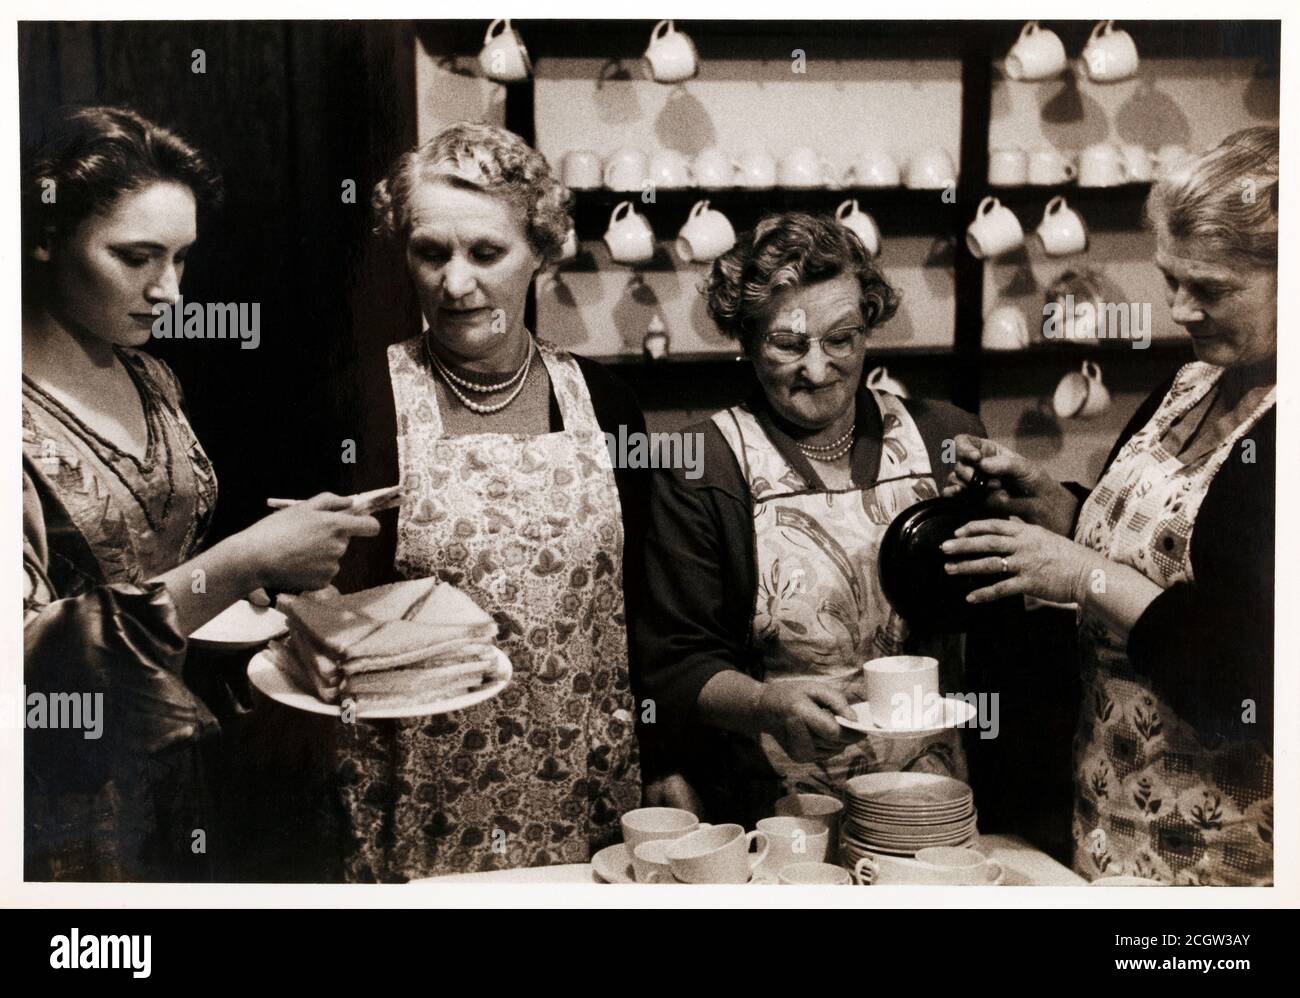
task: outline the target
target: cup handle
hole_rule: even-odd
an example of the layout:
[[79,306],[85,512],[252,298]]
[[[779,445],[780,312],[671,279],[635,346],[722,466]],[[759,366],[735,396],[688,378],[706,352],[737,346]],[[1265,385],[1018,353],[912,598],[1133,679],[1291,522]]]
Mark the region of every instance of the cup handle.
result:
[[1067,181],[1074,181],[1077,176],[1077,166],[1072,162],[1067,161],[1064,165],[1064,173]]
[[747,853],[749,845],[758,839],[762,838],[762,846],[760,851],[749,855],[749,868],[752,873],[767,857],[770,846],[770,841],[766,833],[762,831],[757,830],[746,833],[746,847]]
[[1089,43],[1096,41],[1102,33],[1109,34],[1113,30],[1114,20],[1105,20],[1097,22],[1089,37]]
[[[616,222],[622,221],[632,210],[634,205],[629,201],[621,201],[612,212],[610,218],[609,227],[612,228]],[[623,210],[622,216],[618,213]]]
[[874,884],[879,877],[880,873],[879,865],[870,856],[864,856],[855,863],[853,870],[854,879],[862,886],[869,886]]
[[1035,34],[1040,30],[1039,22],[1035,21],[1029,21],[1023,27],[1019,37],[1023,39]]
[[986,196],[980,203],[977,209],[977,217],[982,218],[994,210],[999,206],[998,200],[991,196]]
[[866,379],[867,386],[874,388],[884,380],[887,375],[887,369],[882,366],[878,366],[869,373]]
[[1101,378],[1101,371],[1099,365],[1093,361],[1089,360],[1083,362],[1082,368],[1082,372],[1085,378],[1090,382],[1094,384],[1100,384]]
[[704,213],[708,208],[709,200],[700,200],[692,208],[688,215],[688,221],[694,220]]
[[[843,221],[848,215],[853,213],[857,208],[856,200],[850,199],[845,199],[837,208],[835,213],[837,220]],[[851,210],[845,211],[846,208]]]
[[673,21],[670,19],[666,19],[659,22],[652,31],[651,41],[655,42],[659,41],[674,29]]
[[1063,196],[1057,195],[1049,201],[1044,211],[1043,220],[1045,222],[1053,215],[1057,214],[1062,208],[1065,202]]
[[510,19],[499,19],[492,21],[488,28],[484,38],[484,44],[488,43],[494,38],[497,28],[501,26],[501,35],[510,29]]

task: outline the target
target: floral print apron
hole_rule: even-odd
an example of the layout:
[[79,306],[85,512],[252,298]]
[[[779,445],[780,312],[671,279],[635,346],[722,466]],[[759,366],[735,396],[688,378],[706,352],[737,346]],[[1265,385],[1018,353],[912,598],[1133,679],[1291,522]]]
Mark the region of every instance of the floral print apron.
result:
[[347,877],[354,880],[408,879],[447,873],[586,862],[596,850],[617,840],[620,814],[640,805],[640,778],[629,685],[623,590],[623,525],[611,459],[581,372],[570,356],[539,340],[538,347],[563,418],[565,430],[541,435],[478,434],[446,437],[428,369],[417,338],[389,347],[389,362],[399,426],[399,454],[404,489],[395,566],[405,578],[435,576],[462,589],[497,618],[500,645],[514,665],[513,679],[498,697],[459,712],[403,721],[355,724],[345,765],[345,798],[356,847],[347,861]]
[[[754,501],[754,526],[759,583],[751,640],[761,652],[768,682],[823,681],[841,690],[852,701],[862,699],[853,692],[865,661],[903,653],[909,630],[881,592],[878,567],[879,545],[892,519],[913,504],[938,494],[925,446],[910,415],[897,397],[872,389],[883,423],[881,462],[875,487],[827,492],[811,488],[786,461],[748,408],[741,406],[721,411],[712,417],[741,465]],[[965,778],[965,762],[957,730],[913,740],[866,737],[833,756],[810,763],[794,762],[771,735],[760,739],[763,757],[781,782],[780,793],[807,792],[841,796],[846,779],[869,772],[917,770]],[[952,647],[939,654],[946,672],[958,663]]]
[[[1272,759],[1261,743],[1240,741],[1208,745],[1162,701],[1146,679],[1134,673],[1126,655],[1127,642],[1094,617],[1080,613],[1084,700],[1074,746],[1075,800],[1073,827],[1075,869],[1089,879],[1128,874],[1180,885],[1263,885],[1272,881]],[[1198,362],[1184,366],[1151,421],[1125,444],[1081,511],[1074,539],[1112,560],[1135,568],[1162,587],[1194,580],[1189,548],[1197,514],[1212,480],[1235,446],[1275,401],[1274,389],[1221,446],[1186,465],[1162,445],[1167,430],[1207,395],[1223,373],[1221,368]]]

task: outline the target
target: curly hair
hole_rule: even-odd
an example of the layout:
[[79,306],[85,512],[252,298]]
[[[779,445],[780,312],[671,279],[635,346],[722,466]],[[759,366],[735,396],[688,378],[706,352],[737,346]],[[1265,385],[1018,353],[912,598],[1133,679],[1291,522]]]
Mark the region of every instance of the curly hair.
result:
[[1144,211],[1149,224],[1162,224],[1173,238],[1195,240],[1198,245],[1231,259],[1236,258],[1274,269],[1277,265],[1279,187],[1279,131],[1277,127],[1258,126],[1236,131],[1219,144],[1158,181],[1149,194]]
[[483,123],[461,122],[445,127],[426,143],[399,156],[384,179],[375,186],[371,202],[376,218],[375,233],[403,242],[409,234],[411,194],[416,184],[432,174],[451,184],[501,197],[521,213],[530,244],[548,262],[557,259],[572,223],[570,212],[574,197],[556,177],[546,159],[515,134],[503,128]]
[[88,106],[61,108],[47,122],[43,139],[24,157],[22,173],[22,238],[25,251],[70,233],[89,216],[108,211],[120,197],[160,181],[178,182],[190,188],[201,210],[218,208],[223,198],[222,178],[210,162],[181,136],[124,106]]
[[884,323],[895,314],[901,297],[873,263],[859,237],[831,215],[793,212],[765,215],[751,232],[742,233],[733,248],[715,261],[703,290],[709,313],[724,334],[741,342],[746,350],[753,348],[753,339],[769,316],[774,297],[788,288],[829,280],[848,273],[858,280],[862,313],[869,329]]

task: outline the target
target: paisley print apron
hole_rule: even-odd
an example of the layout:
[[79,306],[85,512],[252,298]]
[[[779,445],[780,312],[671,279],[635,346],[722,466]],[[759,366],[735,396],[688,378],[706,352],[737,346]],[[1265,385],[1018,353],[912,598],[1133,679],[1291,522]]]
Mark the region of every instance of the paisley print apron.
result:
[[389,362],[399,426],[399,450],[405,497],[400,513],[396,567],[407,578],[435,576],[462,589],[497,618],[500,646],[513,662],[514,678],[500,696],[469,709],[423,719],[354,725],[351,756],[345,762],[345,796],[356,846],[346,864],[349,880],[395,880],[458,872],[585,862],[596,850],[617,840],[619,815],[640,805],[640,779],[629,684],[622,579],[623,526],[611,459],[580,371],[572,358],[546,343],[537,343],[564,421],[564,430],[536,436],[493,433],[446,437],[419,337],[390,347]]
[[[1075,869],[1088,878],[1133,874],[1176,885],[1263,885],[1272,881],[1272,759],[1261,743],[1245,741],[1208,744],[1163,701],[1144,677],[1135,674],[1126,656],[1127,642],[1092,616],[1080,614],[1084,699],[1074,746],[1075,800],[1073,827]],[[1221,368],[1198,362],[1185,365],[1150,422],[1126,443],[1082,509],[1074,540],[1118,562],[1135,568],[1162,587],[1193,580],[1190,543],[1197,513],[1214,477],[1235,446],[1275,401],[1274,389],[1221,446],[1186,465],[1162,443],[1168,429],[1207,395],[1222,374]]]
[[[788,464],[748,407],[733,407],[712,417],[735,454],[752,493],[759,586],[751,637],[764,662],[766,682],[823,681],[841,690],[851,701],[862,699],[852,691],[866,660],[903,653],[909,630],[881,592],[877,570],[879,546],[891,519],[911,505],[938,494],[926,449],[913,420],[896,396],[872,390],[883,421],[881,461],[875,487],[832,492],[813,489]],[[761,736],[762,753],[772,773],[750,775],[755,782],[774,774],[781,784],[775,793],[810,792],[841,796],[844,780],[868,772],[913,770],[965,777],[965,763],[956,729],[937,736],[912,739],[886,739],[869,736],[836,755],[809,763],[794,762],[771,736]],[[954,647],[940,654],[946,681],[957,664]]]

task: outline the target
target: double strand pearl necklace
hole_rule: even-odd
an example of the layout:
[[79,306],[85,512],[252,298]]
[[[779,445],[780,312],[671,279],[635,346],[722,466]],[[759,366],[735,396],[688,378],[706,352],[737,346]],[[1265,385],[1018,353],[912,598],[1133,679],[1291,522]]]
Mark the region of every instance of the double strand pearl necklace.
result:
[[[484,415],[500,412],[510,405],[521,393],[525,386],[535,349],[530,337],[528,355],[520,368],[509,378],[495,385],[482,385],[457,376],[441,362],[431,349],[426,335],[423,342],[426,354],[431,364],[444,379],[447,386],[460,403],[473,412]],[[503,390],[515,384],[514,390],[501,402],[490,404],[477,402],[468,397],[460,388],[484,394]]]
[[836,440],[824,445],[808,445],[796,442],[798,448],[808,459],[822,463],[833,463],[842,459],[849,453],[852,447],[856,425],[855,421],[847,432]]

